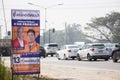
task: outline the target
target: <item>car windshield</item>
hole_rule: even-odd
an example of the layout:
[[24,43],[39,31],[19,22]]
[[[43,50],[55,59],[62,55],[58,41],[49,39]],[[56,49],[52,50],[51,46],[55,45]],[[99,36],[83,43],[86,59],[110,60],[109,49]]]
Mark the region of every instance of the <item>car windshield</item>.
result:
[[71,48],[69,49],[74,48],[79,48],[79,46],[68,46],[68,48]]
[[56,44],[49,44],[49,47],[58,47],[58,45]]
[[101,49],[105,47],[103,44],[95,44],[97,45],[92,45],[93,48],[96,48]]

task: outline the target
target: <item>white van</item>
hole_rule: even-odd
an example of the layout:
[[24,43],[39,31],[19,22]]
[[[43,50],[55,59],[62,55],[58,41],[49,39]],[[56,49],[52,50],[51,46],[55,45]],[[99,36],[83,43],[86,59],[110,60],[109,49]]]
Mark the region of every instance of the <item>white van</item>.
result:
[[45,44],[44,47],[46,52],[46,56],[50,55],[52,56],[57,53],[55,52],[58,51],[58,44],[56,43],[47,43],[49,44]]

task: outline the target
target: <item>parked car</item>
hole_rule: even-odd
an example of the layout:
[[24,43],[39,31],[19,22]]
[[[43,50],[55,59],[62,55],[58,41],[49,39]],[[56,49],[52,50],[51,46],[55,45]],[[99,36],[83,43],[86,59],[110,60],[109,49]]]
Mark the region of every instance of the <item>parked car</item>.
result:
[[57,56],[58,60],[63,59],[68,60],[66,59],[72,58],[72,59],[76,58],[77,54],[78,49],[79,51],[79,46],[78,45],[74,45],[70,44],[72,45],[65,45],[61,47],[59,51],[57,51]]
[[45,44],[44,47],[46,52],[46,56],[51,55],[52,57],[54,57],[52,56],[56,54],[56,50],[57,52],[59,48],[58,49],[58,44],[56,43],[47,43],[49,44]]
[[112,56],[113,62],[118,62],[116,61],[120,60],[120,44],[116,44],[116,49],[112,52]]
[[46,53],[44,47],[42,46],[40,46],[40,57],[44,57],[45,58],[46,57]]
[[112,52],[116,49],[115,45],[119,44],[117,43],[104,43],[105,46],[108,50],[110,58],[112,56]]
[[109,58],[109,54],[108,51],[104,45],[105,44],[98,43],[94,43],[92,44],[88,44],[84,45],[82,49],[80,49],[77,53],[77,57],[78,61],[82,60],[83,59],[88,59],[90,62],[93,58],[96,62],[97,59],[105,59],[106,62]]
[[11,47],[9,45],[8,47],[4,46],[0,46],[0,56],[10,56],[11,54]]

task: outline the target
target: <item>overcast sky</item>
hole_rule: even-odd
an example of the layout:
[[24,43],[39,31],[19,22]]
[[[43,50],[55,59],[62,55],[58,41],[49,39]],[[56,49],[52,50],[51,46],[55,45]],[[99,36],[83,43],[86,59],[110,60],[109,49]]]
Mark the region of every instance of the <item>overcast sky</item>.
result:
[[[41,26],[42,29],[46,28],[44,26],[45,22],[44,24],[45,15],[44,8],[41,7],[43,7],[47,8],[47,29],[54,28],[58,30],[64,29],[65,22],[69,23],[67,24],[77,23],[83,25],[81,26],[86,26],[85,24],[89,22],[90,22],[91,18],[99,17],[104,16],[105,16],[105,14],[112,12],[110,11],[115,11],[120,12],[120,0],[3,0],[4,2],[5,11],[6,15],[7,25],[7,30],[11,30],[11,9],[29,9],[40,10],[40,14]],[[0,25],[2,25],[2,30],[5,30],[3,14],[2,0],[0,0]],[[38,5],[40,6],[38,7],[33,5],[29,5],[28,3],[32,3]],[[60,3],[61,3],[65,4],[60,6],[54,6],[52,5],[56,5]],[[2,31],[3,34],[6,32]],[[53,6],[51,8],[50,6]]]

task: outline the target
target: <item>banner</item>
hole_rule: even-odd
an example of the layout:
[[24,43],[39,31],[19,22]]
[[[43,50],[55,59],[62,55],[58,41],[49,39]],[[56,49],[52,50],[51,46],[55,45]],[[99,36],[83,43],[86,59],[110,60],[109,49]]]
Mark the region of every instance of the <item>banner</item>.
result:
[[40,72],[40,12],[37,10],[18,10],[15,9],[11,10],[12,26],[12,65],[13,69],[12,70],[13,74],[17,75],[32,74],[39,74]]

